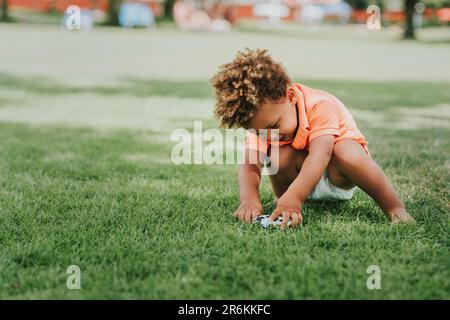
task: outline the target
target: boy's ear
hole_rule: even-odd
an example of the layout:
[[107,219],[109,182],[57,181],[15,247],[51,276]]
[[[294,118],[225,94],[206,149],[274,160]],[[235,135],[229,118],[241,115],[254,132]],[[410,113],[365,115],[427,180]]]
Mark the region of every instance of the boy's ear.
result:
[[287,96],[289,100],[290,103],[294,105],[295,105],[297,101],[297,97],[294,90],[292,88],[288,88],[287,91]]

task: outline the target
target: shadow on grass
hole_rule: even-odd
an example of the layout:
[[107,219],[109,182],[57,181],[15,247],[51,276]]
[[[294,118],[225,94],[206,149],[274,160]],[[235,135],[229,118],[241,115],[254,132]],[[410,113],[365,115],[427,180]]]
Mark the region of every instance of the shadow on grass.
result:
[[201,98],[212,97],[212,90],[208,83],[204,81],[172,81],[156,80],[152,79],[148,80],[139,79],[123,78],[120,80],[125,84],[118,86],[92,86],[86,87],[65,85],[52,81],[46,77],[36,76],[29,78],[22,78],[4,73],[0,73],[0,87],[26,90],[26,91],[37,94],[54,95],[60,95],[84,93],[88,93],[107,96],[112,95],[153,96],[151,95],[180,97]]
[[[328,91],[339,98],[348,106],[363,109],[379,110],[400,107],[398,106],[414,107],[434,106],[438,104],[447,104],[450,99],[450,93],[448,89],[449,83],[411,82],[404,81],[394,82],[380,82],[345,80],[321,80],[293,79],[298,82]],[[140,97],[155,96],[166,96],[186,98],[197,98],[214,99],[213,90],[208,80],[184,81],[178,81],[154,79],[130,78],[119,78],[120,85],[112,86],[77,86],[59,83],[47,78],[39,76],[24,78],[5,73],[0,73],[0,88],[25,90],[31,94],[48,95],[93,94],[106,96],[127,95]]]
[[428,44],[435,45],[433,44],[440,45],[449,45],[450,43],[450,38],[446,38],[448,39],[431,39],[427,40],[421,39],[416,40],[420,43]]

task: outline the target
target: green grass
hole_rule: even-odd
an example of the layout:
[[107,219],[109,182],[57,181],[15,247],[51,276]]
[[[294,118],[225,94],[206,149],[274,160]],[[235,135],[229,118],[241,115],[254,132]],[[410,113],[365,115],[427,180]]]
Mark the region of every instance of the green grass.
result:
[[[170,134],[176,128],[192,129],[194,120],[203,120],[205,129],[218,125],[212,117],[213,97],[206,78],[197,80],[133,77],[129,74],[114,77],[115,83],[104,82],[102,76],[92,71],[94,86],[61,81],[49,66],[42,72],[31,72],[14,75],[0,66],[0,298],[7,299],[80,299],[127,298],[174,299],[309,299],[313,298],[342,299],[450,299],[449,172],[450,96],[447,83],[423,81],[398,81],[376,82],[360,80],[296,79],[308,85],[328,90],[340,98],[349,108],[369,142],[370,153],[384,169],[407,208],[418,223],[411,225],[391,225],[374,202],[359,189],[351,201],[339,203],[307,202],[303,205],[304,224],[294,231],[265,230],[255,225],[237,222],[231,214],[239,204],[235,165],[173,165],[170,159],[172,145]],[[74,264],[81,268],[81,290],[68,290],[66,268]],[[366,268],[377,264],[381,269],[381,290],[368,290]],[[274,209],[269,182],[264,178],[261,194],[266,214]]]
[[[293,232],[264,231],[256,226],[237,223],[230,214],[238,204],[234,166],[175,166],[170,163],[171,144],[148,140],[152,132],[127,130],[101,132],[91,129],[1,123],[0,155],[1,261],[1,297],[6,298],[341,298],[449,298],[448,183],[448,128],[432,128],[403,131],[393,130],[367,130],[372,152],[391,178],[410,212],[418,221],[417,225],[393,226],[388,223],[373,201],[360,191],[352,201],[340,204],[308,203],[304,205],[305,225]],[[78,264],[82,271],[82,290],[78,292],[65,289],[65,268],[72,264]],[[365,287],[366,269],[371,264],[380,265],[382,272],[382,291],[370,291]],[[262,192],[267,214],[273,208],[270,189],[266,180]],[[378,104],[378,110],[391,107]]]

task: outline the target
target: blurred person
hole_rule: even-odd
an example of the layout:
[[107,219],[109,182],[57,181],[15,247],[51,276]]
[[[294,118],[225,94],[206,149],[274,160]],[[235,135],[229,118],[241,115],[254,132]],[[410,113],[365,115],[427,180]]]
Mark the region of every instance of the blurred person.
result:
[[125,27],[145,27],[147,28],[155,26],[155,15],[152,8],[146,4],[141,2],[131,1],[125,1],[120,4],[119,9],[118,21],[120,26]]
[[195,5],[194,1],[190,0],[177,0],[174,5],[173,9],[173,13],[174,19],[179,28],[183,30],[198,30],[207,29],[209,25],[211,20],[206,12],[202,10],[195,10]]
[[[301,206],[305,200],[350,200],[358,186],[375,200],[390,221],[394,223],[414,221],[397,195],[384,172],[372,158],[367,147],[368,142],[358,128],[352,116],[344,104],[330,93],[298,83],[293,83],[280,63],[274,62],[265,50],[247,50],[238,52],[233,62],[223,64],[211,81],[216,93],[215,113],[223,127],[255,130],[248,134],[245,146],[245,163],[239,165],[238,178],[241,204],[233,215],[241,220],[250,222],[258,217],[263,211],[259,195],[259,188],[261,180],[262,154],[271,159],[271,164],[279,169],[277,173],[269,176],[276,202],[276,208],[270,217],[272,221],[282,215],[282,229],[291,220],[291,227],[295,227],[302,222]],[[252,164],[249,160],[250,155],[256,152],[260,155]],[[268,139],[262,139],[261,129],[267,130]],[[277,137],[270,140],[271,135],[270,130],[275,130]]]
[[207,1],[203,1],[203,5],[207,12],[210,17],[214,20],[224,20],[228,21],[232,25],[237,22],[237,6],[231,3],[226,3],[222,0],[215,0]]
[[302,6],[298,17],[303,23],[308,24],[318,24],[322,22],[325,18],[330,17],[337,17],[341,24],[348,23],[350,19],[353,10],[351,6],[346,2],[342,0],[298,0],[298,3]]
[[301,8],[299,12],[299,19],[303,24],[308,25],[318,25],[324,20],[325,14],[322,8],[314,4],[313,1],[309,0],[302,0],[300,1],[301,5]]
[[215,31],[219,32],[226,31],[230,29],[230,24],[226,20],[220,19],[212,19],[205,10],[195,8],[195,2],[192,0],[177,0],[174,5],[173,12],[174,19],[178,27],[183,30],[200,30]]
[[235,25],[236,24],[238,20],[238,16],[237,7],[233,4],[226,6],[226,8],[223,16],[225,20],[227,20],[231,25]]
[[257,3],[253,8],[253,13],[256,17],[260,17],[266,19],[272,27],[279,25],[282,19],[288,17],[290,13],[289,7],[280,0],[270,0],[265,2]]

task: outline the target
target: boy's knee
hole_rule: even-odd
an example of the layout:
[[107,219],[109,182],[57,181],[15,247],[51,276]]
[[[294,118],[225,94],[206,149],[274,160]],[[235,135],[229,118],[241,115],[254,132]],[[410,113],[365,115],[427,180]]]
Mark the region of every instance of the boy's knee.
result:
[[[290,171],[294,169],[297,171],[299,171],[303,162],[307,155],[302,151],[297,150],[288,145],[283,147],[272,150],[271,157],[271,162],[272,166],[278,166],[278,171]],[[278,156],[276,153],[274,152],[278,152]]]
[[343,164],[358,163],[364,160],[365,152],[361,145],[354,141],[350,140],[343,140],[337,143],[336,143],[333,149],[332,158],[336,161]]

